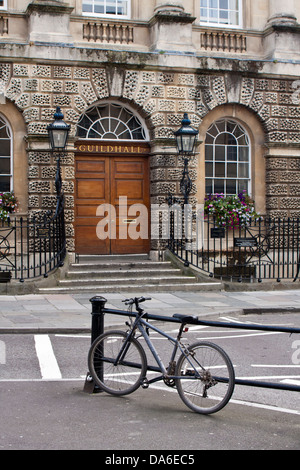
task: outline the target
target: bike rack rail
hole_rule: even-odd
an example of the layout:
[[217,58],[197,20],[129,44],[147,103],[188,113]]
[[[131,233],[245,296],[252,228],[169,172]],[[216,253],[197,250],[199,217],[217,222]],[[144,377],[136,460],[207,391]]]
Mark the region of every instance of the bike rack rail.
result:
[[[91,342],[93,342],[98,336],[104,332],[104,314],[111,314],[123,316],[130,316],[135,317],[137,313],[124,310],[112,309],[104,307],[107,301],[108,300],[101,296],[96,296],[90,299],[92,305],[92,329]],[[254,330],[280,332],[291,334],[300,334],[300,328],[281,327],[265,325],[223,322],[200,320],[195,318],[194,322],[186,323],[195,325],[221,327],[235,329]],[[235,384],[238,385],[251,386],[255,387],[276,389],[290,391],[300,391],[300,386],[289,384],[281,384],[270,382],[239,379],[235,378]],[[179,319],[146,313],[144,319],[176,323],[181,323]],[[85,389],[91,387],[91,379],[87,374]]]

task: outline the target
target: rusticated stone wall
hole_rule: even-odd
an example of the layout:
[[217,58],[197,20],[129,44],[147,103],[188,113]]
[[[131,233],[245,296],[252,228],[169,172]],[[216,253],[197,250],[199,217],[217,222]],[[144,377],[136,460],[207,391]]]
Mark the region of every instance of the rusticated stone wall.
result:
[[266,164],[267,168],[266,186],[267,184],[266,199],[266,205],[269,215],[273,217],[300,217],[300,158],[288,157],[273,157],[267,158]]
[[[300,156],[300,105],[295,100],[294,79],[279,79],[237,75],[227,73],[211,74],[203,70],[192,73],[182,73],[177,71],[122,69],[116,66],[84,67],[26,63],[0,63],[0,84],[6,98],[12,101],[23,115],[27,128],[28,168],[28,214],[54,207],[56,202],[54,182],[56,163],[47,148],[47,126],[52,121],[56,106],[61,106],[65,121],[71,124],[71,137],[75,140],[76,126],[81,114],[93,105],[107,99],[120,100],[129,103],[145,120],[150,132],[152,149],[151,162],[151,202],[162,203],[169,192],[179,194],[179,182],[182,175],[182,159],[176,155],[172,132],[180,127],[183,113],[187,112],[194,127],[200,128],[202,121],[212,110],[229,103],[234,103],[252,112],[264,128],[266,149],[270,147],[266,161],[266,207],[271,215],[300,215],[299,176],[300,159],[295,156],[295,148]],[[63,188],[66,196],[66,221],[69,250],[73,251],[74,189],[74,156],[71,147],[62,161]],[[198,177],[204,179],[204,175],[199,173],[199,160],[196,156],[190,163],[190,175],[195,183]],[[272,149],[285,148],[284,156],[272,156]],[[192,198],[197,201],[197,187],[194,183]]]

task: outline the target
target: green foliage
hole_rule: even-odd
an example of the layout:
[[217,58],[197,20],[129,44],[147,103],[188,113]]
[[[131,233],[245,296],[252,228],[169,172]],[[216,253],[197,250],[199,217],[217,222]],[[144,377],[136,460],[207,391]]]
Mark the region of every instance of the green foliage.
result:
[[216,225],[223,227],[235,228],[248,226],[251,222],[251,220],[255,220],[259,218],[259,216],[255,210],[254,202],[244,190],[243,192],[236,195],[228,196],[224,196],[224,194],[216,194],[207,196],[205,200],[205,209],[204,207],[205,214],[214,217]]

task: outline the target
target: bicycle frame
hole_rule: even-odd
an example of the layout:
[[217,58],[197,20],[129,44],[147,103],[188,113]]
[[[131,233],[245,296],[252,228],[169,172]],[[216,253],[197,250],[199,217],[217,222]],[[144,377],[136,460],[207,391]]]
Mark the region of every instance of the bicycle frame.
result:
[[[159,368],[153,367],[148,367],[148,370],[160,371],[163,374],[150,380],[147,379],[146,386],[152,383],[165,379],[172,380],[185,378],[190,380],[194,378],[195,379],[200,377],[199,373],[188,358],[189,354],[186,347],[180,344],[180,340],[184,326],[183,323],[180,327],[177,338],[173,337],[156,327],[152,325],[142,318],[142,316],[138,316],[135,321],[124,345],[115,361],[116,363],[122,359],[126,353],[127,349],[127,346],[130,342],[131,337],[135,334],[137,328],[145,340],[149,349],[153,356]],[[195,375],[181,376],[170,375],[163,363],[146,330],[148,328],[156,332],[170,341],[174,346],[171,356],[169,368],[175,359],[178,349],[184,354],[195,373]],[[203,369],[201,365],[198,363],[199,367]]]

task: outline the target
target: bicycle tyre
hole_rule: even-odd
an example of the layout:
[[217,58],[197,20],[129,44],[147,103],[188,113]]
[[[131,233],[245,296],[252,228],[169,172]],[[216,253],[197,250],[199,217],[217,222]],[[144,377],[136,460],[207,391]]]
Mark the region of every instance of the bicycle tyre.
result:
[[[202,414],[211,414],[220,410],[227,404],[231,397],[235,386],[235,375],[232,363],[226,352],[219,346],[213,343],[199,341],[188,347],[189,355],[189,362],[183,353],[179,358],[177,363],[175,375],[187,377],[191,375],[191,381],[187,378],[183,379],[177,378],[175,381],[178,393],[183,402],[191,409],[196,412]],[[195,372],[191,364],[194,366],[201,376],[199,379],[192,378]]]
[[95,383],[104,391],[111,394],[120,396],[129,394],[135,391],[141,384],[146,375],[147,367],[147,361],[145,351],[139,342],[134,338],[132,338],[125,356],[120,364],[113,365],[127,337],[127,333],[123,331],[112,330],[104,333],[95,339],[89,350],[88,359],[88,365],[90,373]]

